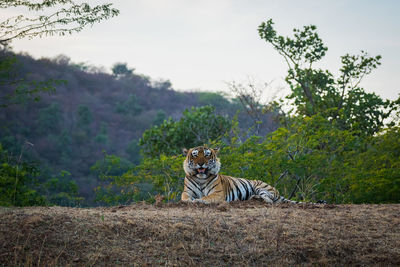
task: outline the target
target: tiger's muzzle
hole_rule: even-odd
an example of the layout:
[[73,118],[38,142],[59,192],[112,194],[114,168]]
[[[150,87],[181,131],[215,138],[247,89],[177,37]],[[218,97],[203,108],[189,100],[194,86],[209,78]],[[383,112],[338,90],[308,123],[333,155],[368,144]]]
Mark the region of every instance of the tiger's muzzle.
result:
[[199,168],[196,170],[198,174],[206,174],[208,172],[208,168]]

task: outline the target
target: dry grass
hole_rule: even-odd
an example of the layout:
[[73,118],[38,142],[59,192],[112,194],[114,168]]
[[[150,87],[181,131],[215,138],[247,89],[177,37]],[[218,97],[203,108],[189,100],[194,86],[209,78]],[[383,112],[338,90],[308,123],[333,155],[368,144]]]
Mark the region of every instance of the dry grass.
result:
[[215,205],[196,205],[180,203],[151,205],[145,204],[107,208],[95,208],[89,209],[56,207],[0,208],[0,265],[11,266],[19,265],[32,266],[72,266],[155,265],[198,265],[207,266],[232,265],[236,266],[251,265],[380,265],[389,266],[400,265],[400,205],[344,205],[308,206],[268,205],[255,201]]

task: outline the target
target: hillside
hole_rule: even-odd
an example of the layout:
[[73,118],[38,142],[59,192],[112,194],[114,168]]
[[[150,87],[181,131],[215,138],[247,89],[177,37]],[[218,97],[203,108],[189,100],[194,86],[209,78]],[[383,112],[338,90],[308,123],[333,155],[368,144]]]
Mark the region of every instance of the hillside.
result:
[[[82,205],[93,205],[94,188],[100,184],[90,167],[104,158],[104,152],[124,158],[124,168],[120,170],[121,174],[132,164],[138,164],[140,160],[140,148],[138,141],[146,129],[159,124],[170,117],[174,120],[181,118],[183,110],[212,104],[217,114],[231,118],[239,111],[238,117],[241,127],[247,130],[251,125],[246,114],[237,100],[228,98],[218,93],[176,91],[168,80],[155,80],[129,69],[125,74],[108,74],[104,69],[82,63],[74,63],[67,56],[61,55],[55,58],[47,58],[35,59],[28,55],[1,51],[0,59],[15,55],[16,63],[12,71],[6,75],[7,79],[0,84],[0,102],[2,106],[10,93],[19,103],[3,107],[0,116],[0,145],[13,156],[18,156],[23,152],[23,160],[27,162],[37,162],[40,167],[41,179],[45,180],[52,176],[61,179],[59,173],[64,170],[70,173],[69,180],[76,181],[79,189],[79,194],[87,200]],[[35,87],[36,82],[44,82],[49,80],[64,81],[55,85],[55,92],[26,95],[22,93]],[[276,124],[267,113],[264,118],[262,133],[268,132],[275,128]],[[30,86],[19,87],[16,81],[27,81]],[[33,97],[41,96],[39,101],[33,101]]]
[[91,209],[54,207],[0,208],[0,239],[2,243],[0,247],[0,265],[50,266],[57,265],[64,266],[165,265],[169,266],[184,265],[216,266],[271,265],[342,265],[364,266],[368,265],[391,266],[400,266],[400,205],[355,205],[295,206],[279,205],[273,206],[254,201],[216,205],[190,205],[182,203],[151,205],[147,204]]

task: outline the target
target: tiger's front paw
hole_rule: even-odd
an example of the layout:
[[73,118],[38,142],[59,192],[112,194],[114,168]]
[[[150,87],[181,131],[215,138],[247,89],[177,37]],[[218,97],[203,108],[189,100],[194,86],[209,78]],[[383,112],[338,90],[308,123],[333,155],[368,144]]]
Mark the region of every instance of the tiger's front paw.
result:
[[207,201],[202,199],[195,199],[191,201],[194,203],[198,203],[207,204],[211,204]]

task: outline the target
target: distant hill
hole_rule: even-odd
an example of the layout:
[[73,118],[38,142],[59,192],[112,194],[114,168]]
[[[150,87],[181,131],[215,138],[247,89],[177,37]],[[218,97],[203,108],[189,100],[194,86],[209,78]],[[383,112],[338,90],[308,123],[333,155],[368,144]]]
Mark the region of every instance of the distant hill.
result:
[[[71,173],[71,179],[77,181],[81,195],[90,201],[93,196],[93,189],[98,183],[95,177],[91,175],[90,167],[97,161],[103,158],[103,151],[123,157],[128,163],[136,164],[141,160],[137,142],[145,130],[169,117],[179,119],[183,111],[192,107],[210,105],[215,107],[218,114],[232,117],[239,111],[238,117],[241,128],[246,129],[251,126],[251,122],[237,99],[229,99],[219,93],[193,92],[176,92],[169,81],[155,81],[148,77],[134,72],[126,75],[115,75],[107,73],[100,68],[83,64],[72,63],[67,56],[59,56],[53,59],[43,58],[37,60],[26,54],[18,54],[15,76],[30,81],[62,80],[67,82],[57,86],[55,94],[42,94],[39,102],[29,101],[23,104],[13,105],[1,109],[0,118],[0,144],[14,155],[19,155],[23,150],[23,157],[32,161],[38,161],[42,172],[52,175],[62,170],[66,170]],[[262,133],[266,133],[276,128],[276,124],[267,114],[264,118]],[[12,88],[2,85],[1,94],[4,95],[11,92]],[[28,141],[31,145],[23,147]]]

